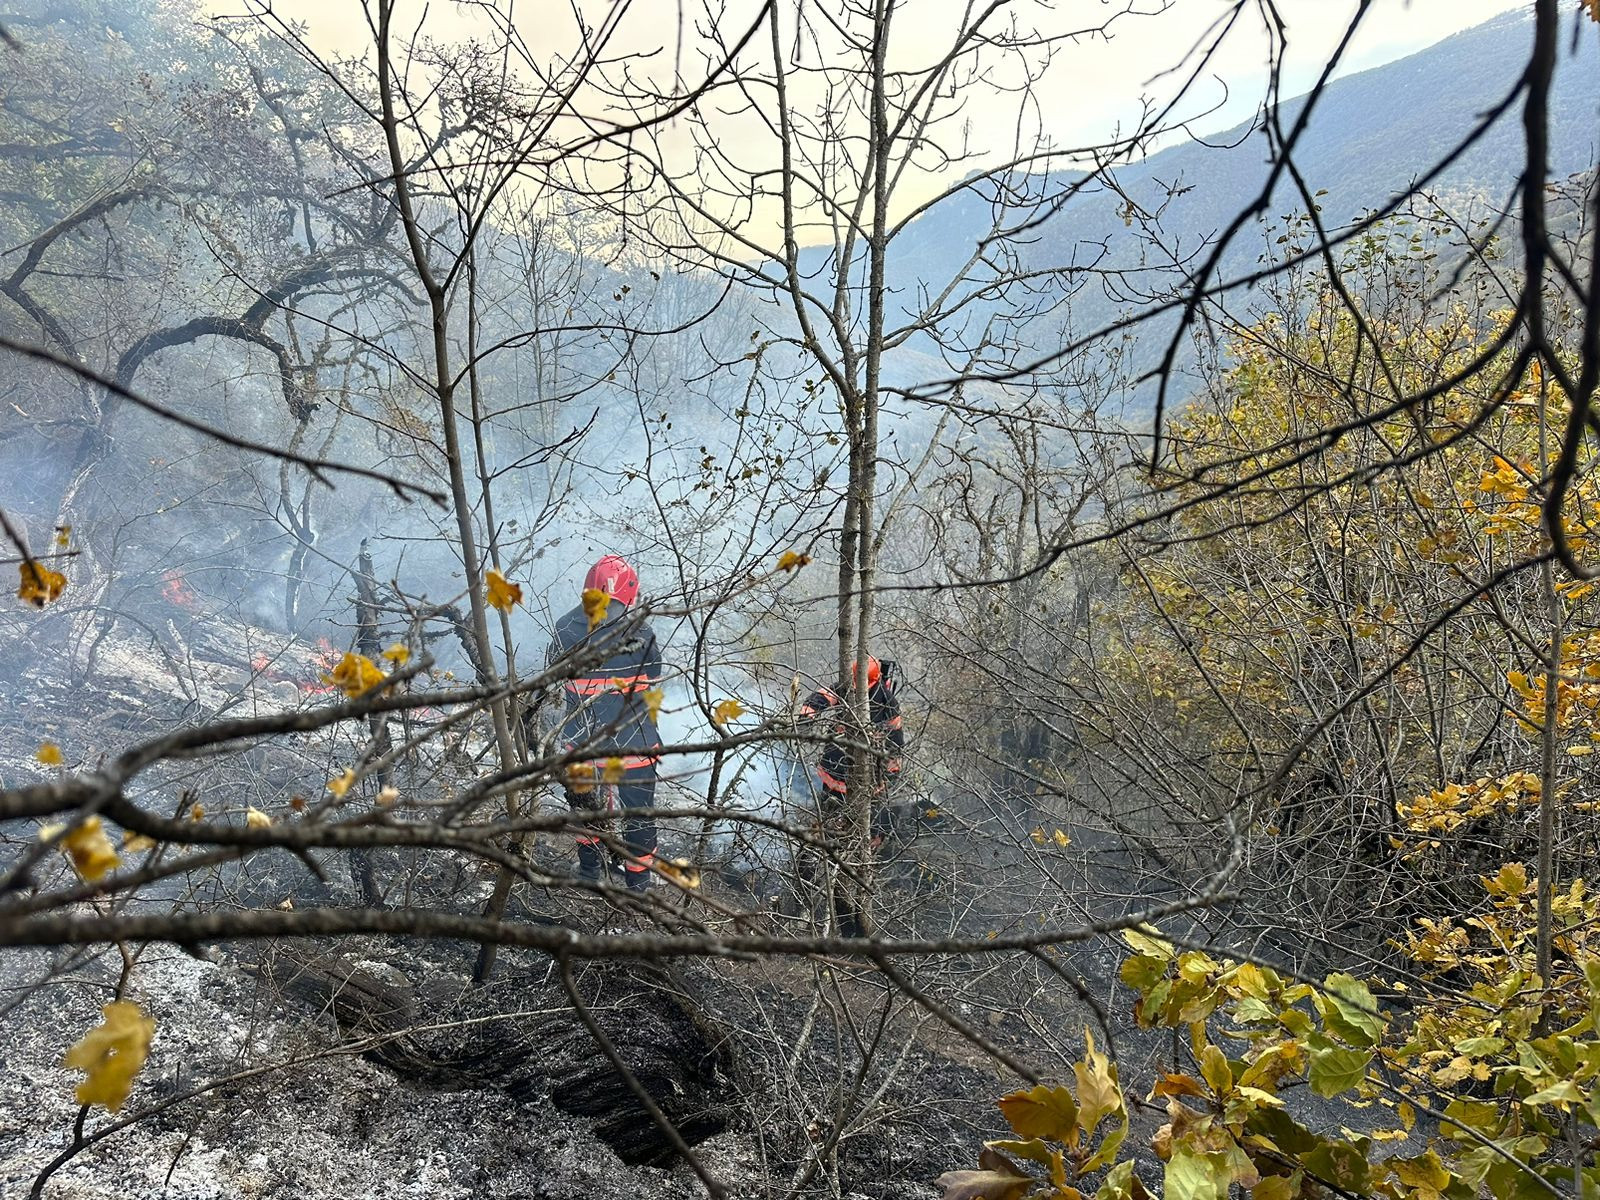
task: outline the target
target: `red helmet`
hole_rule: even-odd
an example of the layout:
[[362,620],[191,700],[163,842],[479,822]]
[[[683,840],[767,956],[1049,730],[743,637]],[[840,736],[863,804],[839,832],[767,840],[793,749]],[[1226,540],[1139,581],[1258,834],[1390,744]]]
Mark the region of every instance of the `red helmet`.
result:
[[638,575],[628,562],[620,556],[609,555],[600,559],[589,569],[584,582],[584,589],[600,589],[625,605],[631,605],[637,597],[639,589]]
[[[869,656],[866,661],[867,684],[869,688],[877,687],[881,678],[881,666],[879,660],[874,657]],[[852,669],[852,679],[858,676],[860,665],[859,659]]]

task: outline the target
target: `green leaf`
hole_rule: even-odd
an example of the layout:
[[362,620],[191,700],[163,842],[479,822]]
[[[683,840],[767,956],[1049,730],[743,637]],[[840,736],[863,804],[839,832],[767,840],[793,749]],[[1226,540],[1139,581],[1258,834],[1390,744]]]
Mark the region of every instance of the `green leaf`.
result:
[[1315,996],[1314,1001],[1328,1031],[1355,1045],[1365,1047],[1375,1046],[1381,1039],[1387,1023],[1376,1013],[1377,1003],[1365,983],[1348,974],[1336,973],[1328,976],[1324,982],[1324,990]]
[[1308,1130],[1281,1108],[1260,1108],[1250,1115],[1247,1127],[1268,1137],[1287,1155],[1302,1157],[1322,1145],[1323,1139]]
[[1098,1150],[1079,1169],[1079,1174],[1084,1175],[1101,1168],[1114,1161],[1129,1131],[1129,1119],[1124,1109],[1121,1123],[1106,1134]]
[[1161,979],[1136,1006],[1136,1014],[1141,1025],[1147,1027],[1167,1022],[1166,1008],[1174,981],[1170,979]]
[[1333,1044],[1322,1048],[1312,1047],[1310,1055],[1309,1081],[1313,1091],[1319,1096],[1330,1098],[1359,1087],[1364,1080],[1372,1058],[1371,1051],[1350,1049]]
[[1505,1038],[1489,1036],[1466,1038],[1454,1045],[1457,1053],[1474,1057],[1486,1057],[1503,1053],[1510,1044]]
[[1312,1018],[1301,1010],[1294,1008],[1288,1008],[1278,1012],[1277,1019],[1287,1031],[1297,1036],[1303,1037],[1313,1032],[1315,1027]]
[[1174,1152],[1165,1169],[1163,1194],[1164,1200],[1226,1200],[1232,1173],[1225,1156],[1219,1153],[1201,1154],[1180,1145]]
[[[1138,929],[1129,929],[1121,931],[1121,936],[1128,945],[1139,954],[1158,958],[1164,960],[1171,960],[1174,952],[1171,944],[1157,937],[1152,936]],[[1147,926],[1154,934],[1154,928]]]
[[1538,1175],[1529,1167],[1520,1163],[1509,1162],[1502,1158],[1498,1158],[1489,1168],[1487,1175],[1488,1188],[1496,1200],[1549,1200],[1551,1194]]
[[1250,1157],[1236,1141],[1230,1138],[1225,1149],[1222,1153],[1228,1173],[1228,1182],[1252,1189],[1261,1177]]
[[1554,1104],[1563,1106],[1574,1103],[1581,1104],[1585,1102],[1584,1091],[1573,1081],[1568,1079],[1559,1081],[1528,1097],[1522,1102],[1529,1105]]
[[1231,1006],[1230,1014],[1235,1024],[1275,1023],[1277,1019],[1277,1011],[1265,1001],[1252,997],[1245,997]]
[[1144,995],[1165,976],[1169,960],[1146,955],[1136,955],[1125,960],[1119,970],[1119,977],[1124,984]]
[[1476,1145],[1465,1151],[1454,1160],[1458,1176],[1471,1188],[1475,1191],[1481,1187],[1491,1167],[1502,1160],[1492,1147]]
[[1309,1173],[1344,1191],[1365,1194],[1370,1191],[1370,1168],[1366,1157],[1353,1146],[1345,1142],[1325,1141],[1304,1158],[1303,1162]]
[[[1500,1107],[1492,1102],[1457,1098],[1450,1102],[1444,1110],[1446,1117],[1475,1132],[1491,1138],[1499,1132],[1501,1118]],[[1446,1137],[1458,1140],[1472,1140],[1469,1135],[1452,1125],[1446,1125],[1443,1131]]]
[[1095,1200],[1149,1200],[1149,1193],[1134,1172],[1135,1164],[1130,1160],[1118,1164],[1109,1171],[1095,1195]]

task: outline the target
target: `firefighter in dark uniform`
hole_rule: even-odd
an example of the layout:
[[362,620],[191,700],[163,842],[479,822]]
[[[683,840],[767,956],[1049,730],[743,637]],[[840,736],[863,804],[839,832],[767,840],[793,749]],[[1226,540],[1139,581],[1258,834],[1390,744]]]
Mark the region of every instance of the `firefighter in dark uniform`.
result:
[[[558,620],[546,660],[553,668],[570,663],[573,676],[564,681],[566,716],[560,735],[566,748],[594,755],[569,769],[563,786],[571,809],[601,812],[609,782],[615,782],[623,811],[653,808],[660,740],[646,692],[659,686],[663,667],[658,643],[648,623],[629,618],[628,611],[640,592],[637,573],[623,558],[609,554],[594,564],[585,580],[589,612],[582,602]],[[624,816],[622,838],[629,856],[620,860],[630,890],[648,890],[658,833],[653,817]],[[576,837],[579,876],[589,882],[602,879],[607,848],[597,832],[585,832]]]
[[[872,847],[875,854],[883,833],[879,826],[890,784],[899,777],[904,741],[903,722],[895,692],[893,673],[874,657],[865,662],[870,730],[860,730],[849,707],[850,695],[860,664],[851,673],[851,678],[837,689],[823,687],[812,693],[797,711],[798,722],[827,738],[811,780],[811,789],[823,830],[835,828],[848,812],[855,751],[865,744],[871,755],[869,766]],[[871,933],[870,915],[862,895],[839,879],[829,884],[842,935],[853,937]],[[800,882],[808,885],[818,883],[820,865],[814,853],[801,852],[796,865]]]
[[864,737],[852,731],[852,720],[848,705],[849,685],[837,690],[824,687],[810,694],[799,710],[799,718],[832,739],[825,746],[815,771],[815,782],[825,798],[832,797],[834,808],[843,809],[842,800],[848,795],[853,764],[852,742],[866,742],[873,749],[872,796],[875,803],[887,794],[890,784],[899,777],[904,743],[903,721],[891,674],[884,671],[878,658],[868,657],[866,664],[871,731]]

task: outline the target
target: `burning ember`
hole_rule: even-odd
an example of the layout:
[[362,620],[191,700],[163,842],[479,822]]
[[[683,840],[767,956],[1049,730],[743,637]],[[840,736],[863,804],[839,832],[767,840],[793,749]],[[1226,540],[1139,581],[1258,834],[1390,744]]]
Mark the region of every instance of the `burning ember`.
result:
[[342,658],[342,654],[325,638],[318,638],[314,646],[299,643],[274,653],[263,650],[252,653],[250,660],[251,669],[259,679],[271,682],[289,682],[304,695],[326,695],[339,691],[328,679]]
[[187,584],[180,572],[174,569],[164,572],[161,593],[166,600],[175,605],[184,609],[194,611],[200,607],[200,598]]
[[299,683],[301,691],[307,694],[328,694],[338,689],[328,680],[343,656],[326,638],[318,637],[315,651],[311,655],[313,678],[308,682]]

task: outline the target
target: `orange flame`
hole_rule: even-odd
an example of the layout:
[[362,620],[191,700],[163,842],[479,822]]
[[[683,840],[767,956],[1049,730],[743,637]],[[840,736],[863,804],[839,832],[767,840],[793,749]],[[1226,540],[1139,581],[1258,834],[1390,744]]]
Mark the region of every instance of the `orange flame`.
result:
[[324,637],[318,637],[317,647],[311,656],[313,676],[310,681],[299,683],[301,693],[320,695],[331,693],[338,689],[324,678],[332,674],[342,657],[342,652],[337,649]]
[[167,601],[184,609],[193,610],[200,608],[200,598],[188,585],[179,571],[173,569],[164,572],[161,593]]

